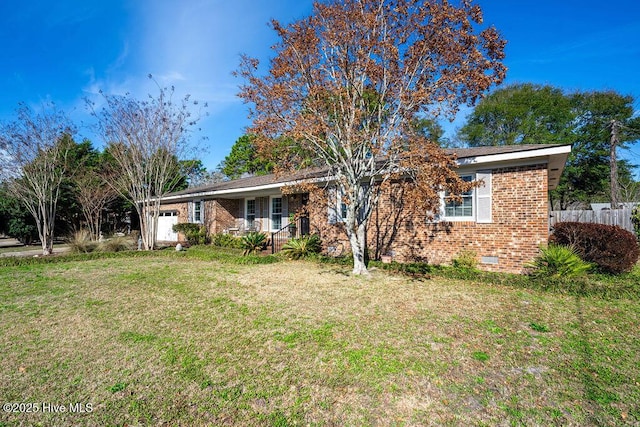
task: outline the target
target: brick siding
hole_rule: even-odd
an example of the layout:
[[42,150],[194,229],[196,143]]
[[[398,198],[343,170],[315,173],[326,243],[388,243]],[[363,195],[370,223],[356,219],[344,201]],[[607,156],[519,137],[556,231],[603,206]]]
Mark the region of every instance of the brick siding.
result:
[[[404,208],[406,200],[402,198],[401,184],[396,184],[383,194],[368,226],[368,246],[373,259],[389,254],[398,262],[422,261],[434,264],[448,264],[463,250],[475,252],[482,270],[522,273],[525,264],[535,257],[541,244],[548,242],[548,223],[549,217],[547,191],[547,164],[492,169],[491,177],[491,204],[492,208],[491,223],[483,223],[452,221],[429,222],[426,212],[415,214]],[[326,254],[338,256],[350,253],[350,248],[343,223],[329,224],[328,217],[329,202],[335,207],[337,200],[330,200],[329,191],[319,190],[310,193],[307,208],[310,219],[310,232],[320,234]],[[242,217],[244,199],[217,199],[205,201],[205,224],[210,234],[220,233],[237,225],[237,220]],[[163,205],[160,210],[178,210],[180,222],[188,222],[188,202]],[[288,197],[289,212],[297,212],[302,209],[301,198]],[[487,260],[497,260],[497,263],[480,263],[483,257]]]
[[205,220],[209,234],[215,234],[222,233],[227,230],[236,226],[236,219],[239,215],[240,211],[239,204],[241,201],[237,199],[217,199],[205,201],[206,211]]
[[[492,223],[458,222],[429,222],[426,214],[406,214],[402,208],[404,201],[388,192],[382,195],[378,207],[373,214],[368,227],[368,246],[372,257],[388,254],[393,255],[394,260],[401,262],[421,261],[437,264],[448,264],[463,250],[476,252],[478,260],[497,260],[497,263],[479,263],[479,267],[484,270],[521,273],[525,264],[536,256],[540,244],[548,242],[547,168],[545,164],[492,169]],[[329,224],[327,212],[329,197],[325,191],[310,195],[310,204],[323,208],[313,210],[311,219],[312,229],[320,234],[326,251],[332,255],[342,255],[350,251],[343,224]]]

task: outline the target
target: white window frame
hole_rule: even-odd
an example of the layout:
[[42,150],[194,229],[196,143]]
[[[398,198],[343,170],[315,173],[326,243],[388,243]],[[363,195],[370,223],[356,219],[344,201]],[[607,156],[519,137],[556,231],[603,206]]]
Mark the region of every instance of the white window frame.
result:
[[[283,196],[270,196],[269,203],[269,219],[270,227],[271,231],[278,231],[283,225]],[[274,206],[273,204],[275,199],[280,199],[280,212],[278,213],[274,212]],[[274,225],[275,224],[274,215],[280,215],[280,225],[277,229]]]
[[[204,224],[204,201],[202,200],[195,200],[191,202],[192,204],[190,223]],[[196,206],[200,207],[199,208],[199,212],[200,218],[196,218]]]
[[[256,199],[254,198],[248,198],[246,199],[245,200],[245,207],[244,211],[245,213],[244,217],[247,230],[255,227],[257,218],[256,217],[257,208]],[[248,207],[250,201],[253,201],[253,224],[251,224],[249,217],[249,211]]]
[[336,193],[337,194],[336,201],[336,212],[337,222],[345,222],[347,218],[347,204],[342,201],[343,197],[343,192],[338,186]]
[[[342,223],[346,222],[347,216],[347,204],[343,202],[343,193],[340,187],[336,185],[335,190],[335,205],[331,204],[329,211],[329,222],[332,223],[333,218],[335,223]],[[362,220],[363,213],[364,209],[361,209],[358,213],[358,219]]]
[[[471,216],[462,216],[452,215],[454,216],[447,215],[447,196],[445,191],[440,193],[441,216],[443,220],[454,222],[456,221],[461,222],[476,222],[477,206],[477,197],[476,188],[473,188],[470,192],[469,198],[470,198],[472,206],[472,212]],[[476,180],[476,173],[465,173],[460,175],[461,179],[469,178],[471,183]]]

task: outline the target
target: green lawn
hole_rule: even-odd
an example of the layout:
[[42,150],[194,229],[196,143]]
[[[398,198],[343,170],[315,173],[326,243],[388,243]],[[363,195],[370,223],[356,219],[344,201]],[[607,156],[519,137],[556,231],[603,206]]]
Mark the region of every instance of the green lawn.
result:
[[0,412],[0,425],[466,425],[637,425],[640,421],[640,302],[636,299],[604,299],[444,278],[418,279],[376,271],[368,278],[351,277],[346,267],[305,262],[282,262],[260,265],[241,265],[234,256],[193,257],[193,253],[168,252],[136,257],[123,256],[7,267],[0,267],[0,395],[2,403],[25,403],[31,413]]

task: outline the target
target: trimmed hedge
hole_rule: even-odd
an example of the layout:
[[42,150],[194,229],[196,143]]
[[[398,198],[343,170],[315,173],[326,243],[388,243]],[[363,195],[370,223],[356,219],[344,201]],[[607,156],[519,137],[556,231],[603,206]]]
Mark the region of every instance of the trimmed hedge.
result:
[[209,243],[209,239],[206,227],[200,224],[196,223],[179,223],[172,226],[174,232],[180,232],[184,234],[188,244],[191,245],[200,245]]
[[242,239],[229,234],[224,234],[220,233],[212,236],[211,239],[211,243],[213,246],[233,248],[237,248],[240,249],[242,244]]
[[555,225],[553,233],[549,242],[573,247],[583,260],[596,264],[604,272],[618,274],[631,271],[637,262],[640,255],[640,249],[634,234],[617,226],[598,224],[574,222],[562,222]]

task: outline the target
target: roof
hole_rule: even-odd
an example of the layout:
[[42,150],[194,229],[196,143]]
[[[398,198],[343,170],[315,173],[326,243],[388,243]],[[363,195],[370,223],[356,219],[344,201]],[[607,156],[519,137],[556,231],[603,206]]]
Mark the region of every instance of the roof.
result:
[[[557,184],[568,155],[571,150],[571,145],[543,144],[497,146],[445,149],[445,153],[457,156],[457,161],[460,167],[486,165],[497,163],[525,161],[543,161],[548,164],[549,174],[549,186],[552,190]],[[289,175],[281,175],[271,174],[248,177],[205,185],[167,194],[163,197],[163,201],[190,199],[195,197],[218,196],[231,198],[236,197],[244,197],[250,193],[257,195],[273,191],[287,185],[291,185],[306,180],[329,180],[327,173],[328,169],[326,167],[305,169]]]
[[290,184],[297,181],[309,180],[326,176],[327,172],[327,168],[315,168],[311,169],[304,169],[293,174],[281,175],[271,174],[247,177],[189,188],[184,190],[167,194],[164,198],[169,197],[195,194],[193,193],[211,192],[269,186],[276,184]]
[[527,144],[525,145],[492,146],[487,146],[467,148],[458,148],[444,149],[449,154],[457,154],[458,159],[499,154],[524,152],[540,150],[546,148],[563,147],[568,145],[548,144]]

